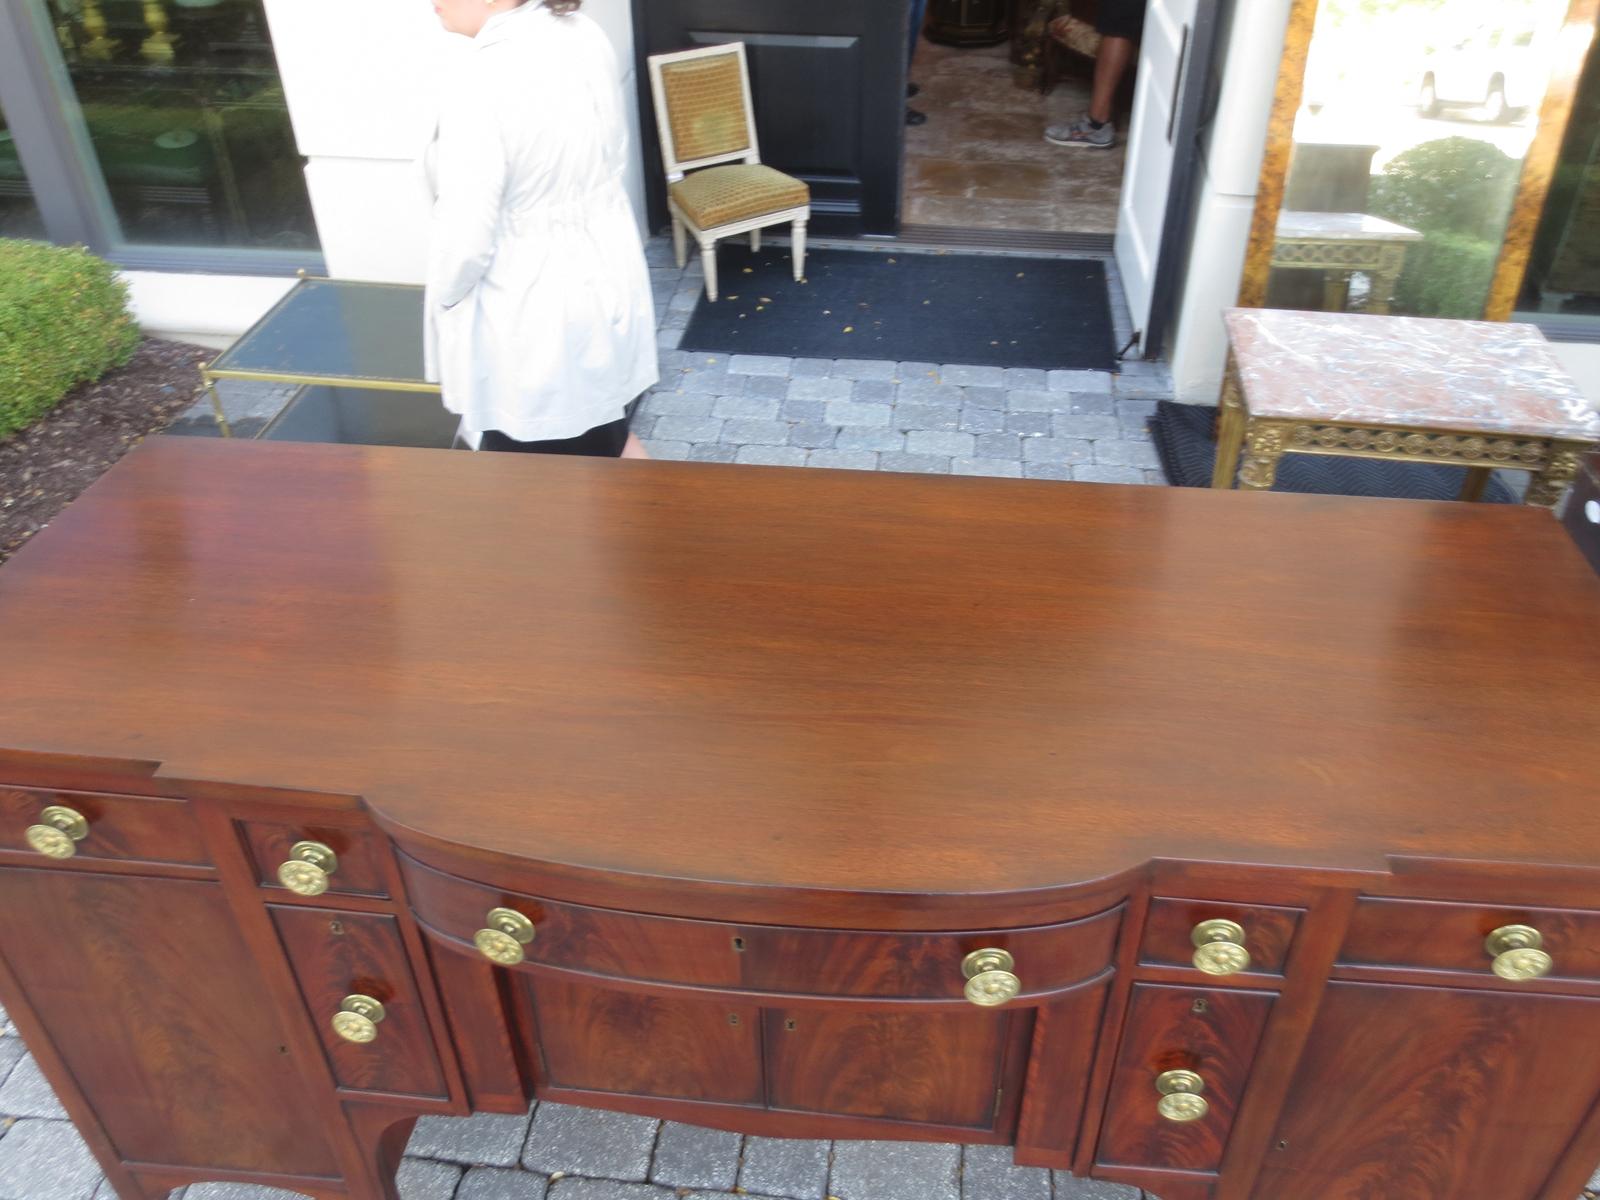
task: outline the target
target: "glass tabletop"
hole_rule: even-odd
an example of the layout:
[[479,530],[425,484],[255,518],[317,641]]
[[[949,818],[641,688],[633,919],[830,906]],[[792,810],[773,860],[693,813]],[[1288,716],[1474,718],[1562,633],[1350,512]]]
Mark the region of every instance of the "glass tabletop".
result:
[[424,379],[422,350],[423,290],[419,286],[324,279],[302,279],[259,321],[208,367],[211,375],[219,377],[239,376],[311,383],[348,381],[420,391],[438,391]]

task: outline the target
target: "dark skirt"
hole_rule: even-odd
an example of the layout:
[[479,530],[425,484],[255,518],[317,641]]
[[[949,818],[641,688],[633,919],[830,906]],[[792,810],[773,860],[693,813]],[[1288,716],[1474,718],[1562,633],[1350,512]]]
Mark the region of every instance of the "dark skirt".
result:
[[520,441],[492,429],[481,434],[480,450],[494,451],[605,457],[621,457],[629,432],[629,419],[625,416],[614,421],[593,428],[580,435],[571,438],[534,441]]

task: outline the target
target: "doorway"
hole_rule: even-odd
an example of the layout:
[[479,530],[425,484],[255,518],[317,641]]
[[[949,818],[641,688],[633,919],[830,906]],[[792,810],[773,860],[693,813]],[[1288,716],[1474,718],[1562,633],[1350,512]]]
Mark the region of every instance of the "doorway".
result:
[[1058,78],[1046,82],[1042,66],[1013,60],[1030,51],[1014,36],[994,45],[956,45],[933,39],[939,29],[930,21],[909,70],[918,94],[908,99],[908,112],[926,117],[920,124],[907,124],[902,218],[909,225],[1041,233],[1099,235],[1107,251],[1116,226],[1126,151],[1127,107],[1121,105],[1118,140],[1108,149],[1056,145],[1044,139],[1047,127],[1078,121],[1089,107],[1092,59],[1063,64]]

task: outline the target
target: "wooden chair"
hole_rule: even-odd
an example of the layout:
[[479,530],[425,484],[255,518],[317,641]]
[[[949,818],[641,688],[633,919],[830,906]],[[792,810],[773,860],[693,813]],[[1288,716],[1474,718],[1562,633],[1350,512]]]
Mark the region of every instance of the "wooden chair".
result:
[[759,250],[762,228],[791,223],[794,279],[803,279],[810,194],[807,184],[760,163],[744,43],[732,43],[650,57],[648,61],[678,266],[686,265],[686,231],[692,232],[700,246],[707,294],[711,301],[717,300],[716,242],[722,238],[749,232],[752,249]]

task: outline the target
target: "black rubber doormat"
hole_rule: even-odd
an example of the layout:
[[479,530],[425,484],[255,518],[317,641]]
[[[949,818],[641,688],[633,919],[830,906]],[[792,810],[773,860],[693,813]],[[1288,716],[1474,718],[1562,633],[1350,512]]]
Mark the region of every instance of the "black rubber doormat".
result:
[[680,344],[684,350],[827,359],[853,358],[1027,368],[1113,370],[1116,360],[1105,268],[1100,260],[1032,258],[948,253],[899,253],[821,249],[808,253],[805,282],[794,282],[788,247],[775,245],[753,253],[743,241],[719,246],[719,301],[709,302],[703,292]]
[[[1465,481],[1466,468],[1426,463],[1412,463],[1290,453],[1280,458],[1273,490],[1296,493],[1407,499],[1456,500]],[[1176,487],[1210,487],[1217,449],[1213,434],[1217,408],[1160,400],[1149,427],[1166,479]],[[1491,478],[1483,494],[1485,502],[1516,503],[1516,497],[1499,479]]]

